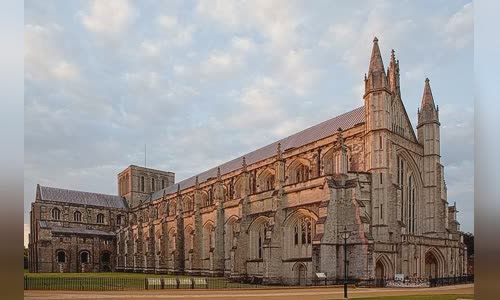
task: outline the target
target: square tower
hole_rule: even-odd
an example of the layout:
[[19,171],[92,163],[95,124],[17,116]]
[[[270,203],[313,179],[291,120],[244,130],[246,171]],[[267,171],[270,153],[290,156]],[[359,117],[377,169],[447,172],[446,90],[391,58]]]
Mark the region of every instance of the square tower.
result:
[[124,197],[127,201],[130,208],[133,208],[150,199],[150,195],[155,192],[166,188],[174,184],[175,180],[175,173],[171,172],[142,167],[134,165],[131,165],[120,173],[118,175],[118,195]]

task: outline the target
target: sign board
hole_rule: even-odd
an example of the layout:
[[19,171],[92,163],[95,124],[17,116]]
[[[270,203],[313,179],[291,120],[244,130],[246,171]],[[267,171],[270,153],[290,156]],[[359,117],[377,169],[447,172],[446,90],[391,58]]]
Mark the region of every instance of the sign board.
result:
[[405,276],[403,275],[405,274],[395,274],[395,281],[404,281]]
[[325,279],[326,278],[326,274],[324,273],[316,273],[317,278],[321,279]]

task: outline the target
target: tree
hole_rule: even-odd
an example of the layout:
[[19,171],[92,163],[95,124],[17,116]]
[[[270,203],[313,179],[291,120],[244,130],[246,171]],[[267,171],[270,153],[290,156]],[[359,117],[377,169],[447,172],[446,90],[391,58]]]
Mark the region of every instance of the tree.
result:
[[474,253],[474,237],[473,233],[468,232],[464,234],[464,243],[467,247],[467,252],[469,257],[473,255]]

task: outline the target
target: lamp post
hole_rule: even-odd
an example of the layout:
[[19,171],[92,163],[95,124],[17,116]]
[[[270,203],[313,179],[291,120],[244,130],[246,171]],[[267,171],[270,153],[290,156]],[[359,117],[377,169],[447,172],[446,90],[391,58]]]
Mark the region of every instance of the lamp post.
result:
[[344,240],[344,299],[348,299],[347,292],[347,240],[350,236],[351,232],[347,230],[346,226],[344,226],[344,230],[340,232],[341,234],[341,236]]

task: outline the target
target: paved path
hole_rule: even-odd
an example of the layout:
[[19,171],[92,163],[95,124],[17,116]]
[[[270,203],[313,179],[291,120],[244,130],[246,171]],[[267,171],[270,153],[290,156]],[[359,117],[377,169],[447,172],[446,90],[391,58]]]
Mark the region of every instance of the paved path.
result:
[[[315,287],[313,288],[293,288],[271,289],[263,289],[257,290],[253,289],[213,290],[174,290],[152,291],[120,291],[106,292],[84,291],[24,291],[24,299],[33,300],[49,300],[84,299],[98,300],[117,299],[131,300],[184,299],[197,299],[204,300],[227,299],[236,300],[240,299],[249,300],[253,300],[258,297],[264,300],[276,300],[280,299],[293,300],[298,299],[302,300],[307,299],[315,300],[334,299],[343,299],[343,288],[327,288]],[[349,298],[354,298],[378,296],[417,295],[442,294],[474,294],[474,284],[468,284],[466,285],[461,285],[433,288],[351,288],[349,291]]]

